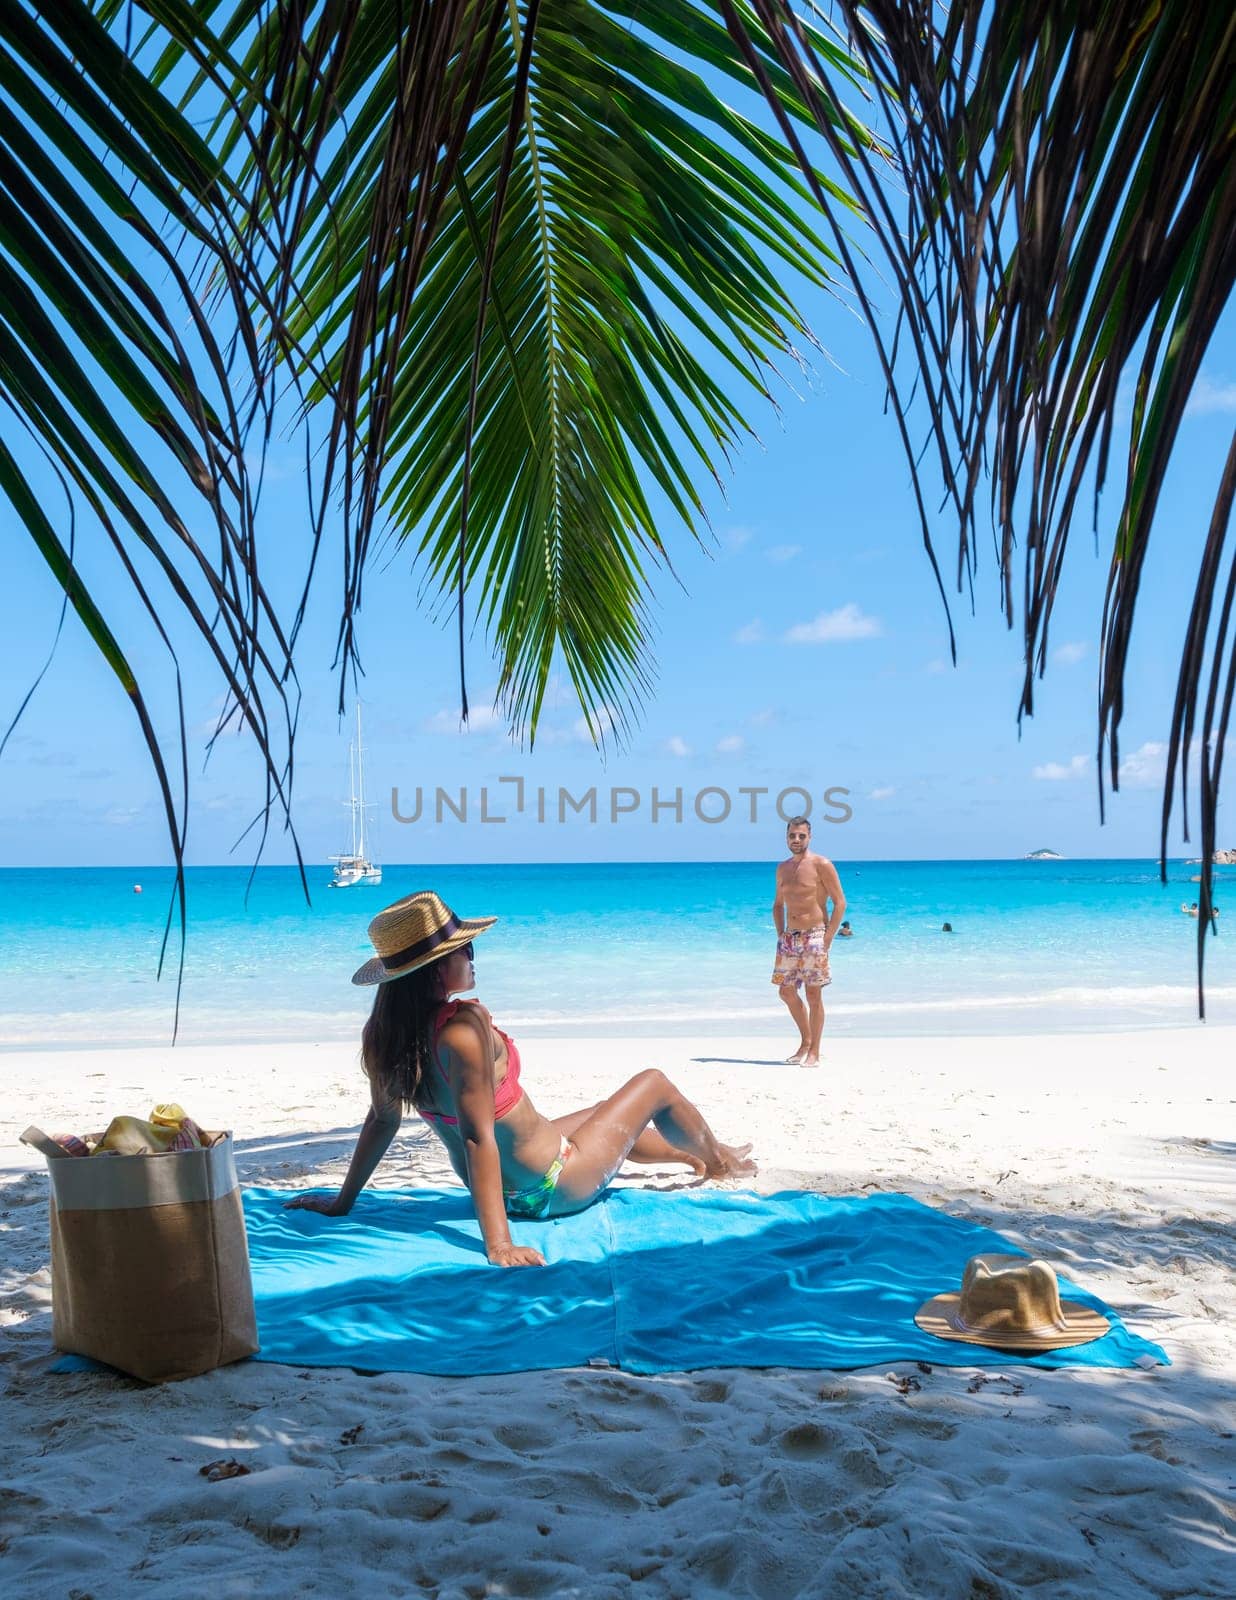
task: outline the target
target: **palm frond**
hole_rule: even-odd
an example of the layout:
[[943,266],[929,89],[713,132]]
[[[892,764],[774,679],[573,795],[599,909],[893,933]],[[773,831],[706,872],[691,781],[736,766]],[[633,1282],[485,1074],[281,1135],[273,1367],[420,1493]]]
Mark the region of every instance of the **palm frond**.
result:
[[[0,489],[133,706],[155,770],[177,870],[165,941],[178,914],[183,958],[187,745],[178,661],[156,575],[207,647],[267,766],[267,807],[287,804],[291,769],[288,647],[259,577],[245,446],[255,419],[262,424],[270,356],[261,353],[249,309],[266,301],[261,277],[243,231],[247,208],[210,151],[172,104],[153,88],[82,0],[29,5],[14,0],[0,29],[0,387],[5,419],[0,444]],[[81,570],[96,570],[108,551],[173,661],[179,729],[180,769],[170,766],[138,672]],[[38,456],[85,511],[67,543],[46,510],[30,463]],[[210,312],[176,248],[195,251],[235,340],[231,351],[220,348]],[[149,282],[152,261],[165,281]],[[210,529],[208,548],[194,527]],[[248,390],[247,410],[233,396]]]
[[[669,559],[655,496],[698,538],[704,527],[698,473],[715,475],[748,429],[736,392],[771,399],[773,361],[794,358],[813,338],[782,281],[845,287],[834,254],[803,219],[808,190],[789,151],[759,123],[756,84],[710,6],[675,0],[550,0],[416,7],[345,3],[298,12],[295,57],[316,66],[276,83],[268,64],[289,47],[286,21],[249,2],[233,8],[223,35],[254,28],[242,71],[300,132],[301,146],[267,178],[272,194],[298,193],[294,298],[270,283],[297,349],[314,354],[296,369],[311,405],[327,405],[336,419],[322,468],[321,499],[338,480],[349,522],[341,651],[346,673],[370,544],[384,531],[411,542],[440,596],[462,607],[464,590],[475,585],[484,623],[500,657],[502,702],[513,724],[533,739],[557,651],[588,717],[624,727],[649,685],[647,596],[653,568]],[[745,5],[763,65],[786,113],[806,127],[811,113]],[[844,143],[870,138],[821,80],[813,86]],[[748,111],[730,108],[714,86],[720,70],[747,90]],[[851,69],[846,54],[813,31],[834,75]],[[237,131],[222,123],[222,154],[240,153]],[[830,184],[832,203],[853,217],[849,198]]]
[[[957,541],[957,587],[972,583],[982,493],[988,481],[1003,606],[1011,627],[1021,618],[1025,669],[1019,714],[1033,714],[1035,680],[1046,671],[1050,625],[1079,499],[1091,484],[1095,521],[1130,383],[1132,415],[1102,621],[1098,741],[1101,811],[1105,781],[1118,788],[1126,673],[1145,564],[1185,410],[1236,280],[1236,11],[1185,0],[1020,0],[992,7],[975,0],[840,0],[838,8],[867,67],[904,180],[905,204],[899,208],[876,165],[840,152],[824,103],[815,103],[817,122],[873,223],[901,300],[898,332],[891,340],[873,325],[916,481],[919,461],[907,421],[909,389],[920,384]],[[1230,544],[1233,459],[1216,465],[1214,514],[1201,546],[1194,601],[1179,665],[1160,838],[1162,875],[1177,787],[1188,839],[1188,757],[1200,739],[1203,867],[1198,951],[1199,1007],[1223,746],[1229,729],[1236,648],[1230,613],[1236,558]],[[820,68],[815,48],[784,0],[755,0],[755,8],[805,99]],[[925,542],[933,550],[933,525],[920,490]],[[736,35],[743,31],[735,7],[722,0]]]

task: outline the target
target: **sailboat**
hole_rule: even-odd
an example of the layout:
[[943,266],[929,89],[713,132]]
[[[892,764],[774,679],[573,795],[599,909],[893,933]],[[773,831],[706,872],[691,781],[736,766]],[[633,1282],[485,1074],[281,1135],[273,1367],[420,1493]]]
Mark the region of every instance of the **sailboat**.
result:
[[369,858],[365,836],[367,807],[364,795],[364,772],[360,701],[356,705],[356,734],[349,746],[350,797],[347,802],[351,815],[351,852],[329,857],[336,864],[329,887],[350,887],[360,885],[379,885],[382,880],[382,869]]

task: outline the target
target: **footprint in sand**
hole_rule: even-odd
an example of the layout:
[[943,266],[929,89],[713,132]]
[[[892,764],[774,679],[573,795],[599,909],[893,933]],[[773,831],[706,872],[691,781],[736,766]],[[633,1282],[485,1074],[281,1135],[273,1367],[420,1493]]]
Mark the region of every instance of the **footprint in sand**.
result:
[[789,1456],[802,1459],[816,1458],[836,1452],[846,1441],[846,1435],[839,1430],[825,1427],[813,1422],[804,1422],[790,1428],[780,1435],[778,1443],[782,1451]]
[[398,1514],[407,1516],[419,1522],[435,1521],[451,1510],[451,1501],[445,1493],[431,1489],[423,1485],[412,1485],[401,1486],[402,1491],[398,1498],[397,1506]]
[[1144,1453],[1171,1466],[1179,1466],[1183,1464],[1183,1458],[1171,1452],[1167,1437],[1156,1428],[1146,1428],[1134,1432],[1130,1437],[1131,1449]]
[[526,1454],[547,1449],[554,1443],[554,1435],[551,1430],[526,1422],[502,1423],[493,1430],[494,1438],[516,1454]]
[[300,1539],[302,1530],[299,1526],[265,1522],[261,1520],[245,1517],[239,1525],[274,1549],[284,1551],[292,1548]]

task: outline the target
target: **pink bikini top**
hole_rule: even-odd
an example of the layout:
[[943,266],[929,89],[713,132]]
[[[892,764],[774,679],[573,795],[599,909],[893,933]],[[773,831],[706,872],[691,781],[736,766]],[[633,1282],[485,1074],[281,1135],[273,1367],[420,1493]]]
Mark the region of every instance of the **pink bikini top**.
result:
[[[520,1058],[518,1049],[513,1039],[496,1026],[493,1030],[506,1042],[508,1058],[506,1075],[495,1089],[494,1108],[495,1120],[510,1112],[524,1095],[520,1083]],[[444,1026],[453,1019],[461,1005],[473,1003],[456,999],[443,1004],[435,1020],[433,1032],[434,1058],[444,1083],[449,1083],[448,1074],[437,1057],[436,1046],[438,1037]],[[455,1126],[458,1122],[457,1117],[417,1107],[418,1115],[430,1122],[438,1121]]]

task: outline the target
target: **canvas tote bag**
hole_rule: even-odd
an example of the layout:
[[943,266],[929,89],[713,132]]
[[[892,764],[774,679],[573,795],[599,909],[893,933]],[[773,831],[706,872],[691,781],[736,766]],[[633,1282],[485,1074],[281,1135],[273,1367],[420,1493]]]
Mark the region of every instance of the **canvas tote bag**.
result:
[[21,1138],[48,1157],[54,1342],[59,1349],[97,1359],[150,1383],[184,1379],[255,1353],[258,1346],[249,1259],[231,1134],[203,1135],[208,1147],[168,1154],[71,1157],[39,1130],[31,1127]]

